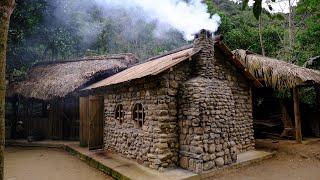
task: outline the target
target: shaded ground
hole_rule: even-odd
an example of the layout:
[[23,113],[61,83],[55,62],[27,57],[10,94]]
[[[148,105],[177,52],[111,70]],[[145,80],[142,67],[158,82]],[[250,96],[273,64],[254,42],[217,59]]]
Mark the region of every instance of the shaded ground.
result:
[[73,180],[99,180],[112,179],[111,177],[107,176],[101,172],[89,166],[75,157],[72,156],[63,150],[50,148],[30,148],[6,147],[5,152],[5,180],[60,180],[64,179]]
[[[297,144],[292,141],[279,141],[265,140],[261,141],[257,140],[257,148],[263,148],[264,150],[277,151],[276,157],[245,167],[239,169],[227,170],[216,175],[211,179],[224,180],[283,180],[287,179],[294,180],[320,180],[320,141],[315,141],[310,144]],[[79,180],[91,180],[113,179],[110,177],[105,175],[99,171],[93,168],[62,150],[57,149],[37,148],[19,148],[7,147],[5,153],[5,179],[8,180],[30,180],[54,180],[58,179]]]
[[263,161],[259,163],[238,169],[230,170],[221,173],[215,176],[215,179],[220,180],[283,180],[287,179],[294,180],[320,180],[320,141],[308,145],[302,144],[296,144],[292,141],[285,141],[277,142],[270,140],[261,142],[257,141],[257,145],[261,147],[267,148],[271,150],[277,151],[277,155],[273,158],[268,160]]

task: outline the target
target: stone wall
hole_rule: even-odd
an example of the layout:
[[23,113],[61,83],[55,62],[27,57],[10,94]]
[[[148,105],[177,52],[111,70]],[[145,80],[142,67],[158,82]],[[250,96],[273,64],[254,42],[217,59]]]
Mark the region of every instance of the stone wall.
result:
[[233,135],[236,131],[235,114],[235,104],[231,89],[222,81],[214,79],[208,79],[201,77],[197,77],[187,81],[182,88],[181,93],[181,99],[179,102],[179,126],[181,127],[180,138],[180,166],[193,171],[198,172],[206,171],[216,167],[221,167],[236,161],[236,149]]
[[193,63],[195,63],[194,67],[196,67],[195,72],[196,75],[209,79],[216,79],[224,82],[231,89],[233,98],[235,102],[235,107],[234,107],[236,115],[235,118],[237,128],[235,132],[233,132],[233,140],[236,144],[238,153],[254,149],[254,135],[253,128],[252,105],[252,100],[251,89],[250,85],[246,80],[243,74],[239,73],[239,71],[228,61],[218,47],[214,47],[214,43],[209,31],[201,31],[197,36],[197,37],[194,41],[194,49],[202,49],[198,56]]
[[234,117],[236,122],[236,129],[233,133],[233,138],[232,140],[236,142],[237,149],[239,152],[243,152],[254,149],[255,142],[254,139],[253,121],[252,112],[252,101],[251,88],[243,75],[238,72],[236,68],[227,61],[218,48],[215,48],[215,57],[216,61],[214,65],[216,72],[215,77],[220,80],[225,82],[230,89],[231,89],[233,98],[235,103],[235,108],[234,106],[236,116]]
[[198,173],[230,164],[236,161],[238,152],[245,151],[253,148],[254,143],[252,121],[252,104],[251,100],[250,87],[244,78],[228,61],[214,45],[211,34],[205,31],[201,31],[197,36],[194,42],[194,49],[202,49],[192,62],[193,71],[194,77],[188,80],[181,86],[178,103],[179,126],[181,131],[179,140],[180,148],[180,157],[179,162],[181,167],[191,170]]
[[[172,71],[166,71],[157,77],[134,80],[131,84],[119,86],[115,86],[107,91],[108,92],[105,96],[104,148],[109,151],[119,154],[127,158],[136,160],[140,163],[145,165],[151,168],[161,170],[165,168],[177,166],[179,146],[178,141],[177,108],[176,95],[178,91],[179,82],[182,82],[188,75],[189,69],[188,62],[180,65]],[[145,124],[140,129],[132,118],[132,112],[133,106],[137,103],[143,104],[145,111]],[[117,104],[122,104],[125,113],[122,125],[115,117],[115,112]]]

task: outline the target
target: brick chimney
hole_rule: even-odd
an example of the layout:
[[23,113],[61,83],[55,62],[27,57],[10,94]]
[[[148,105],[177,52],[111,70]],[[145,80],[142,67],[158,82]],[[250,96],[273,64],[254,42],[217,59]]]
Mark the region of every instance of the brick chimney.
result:
[[194,49],[196,50],[200,50],[196,62],[196,75],[199,75],[208,78],[212,78],[214,73],[214,41],[212,32],[208,30],[202,29],[199,33],[195,34],[195,38],[193,44]]

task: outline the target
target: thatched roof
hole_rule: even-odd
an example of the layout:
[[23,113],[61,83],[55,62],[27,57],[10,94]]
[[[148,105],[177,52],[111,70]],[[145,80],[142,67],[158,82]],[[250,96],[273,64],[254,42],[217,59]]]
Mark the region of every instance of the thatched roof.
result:
[[112,55],[88,57],[82,59],[67,61],[51,61],[39,63],[32,67],[23,81],[17,82],[10,85],[8,91],[9,95],[18,94],[28,98],[33,98],[43,100],[50,100],[50,99],[63,97],[76,92],[80,89],[97,81],[112,75],[128,67],[137,62],[137,58],[132,54],[118,54],[116,55]]
[[246,67],[256,78],[265,82],[266,86],[276,88],[274,89],[279,89],[292,88],[296,86],[312,84],[320,84],[320,71],[314,70],[299,66],[279,60],[271,58],[261,56],[248,51],[242,50],[235,50],[234,52],[235,56],[239,58],[243,62]]

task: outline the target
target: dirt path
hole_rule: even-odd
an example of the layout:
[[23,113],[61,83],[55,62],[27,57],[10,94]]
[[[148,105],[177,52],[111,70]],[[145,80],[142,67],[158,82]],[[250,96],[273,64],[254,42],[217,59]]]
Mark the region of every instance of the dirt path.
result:
[[284,180],[288,179],[293,180],[320,180],[320,142],[315,143],[311,145],[299,145],[288,141],[289,142],[285,142],[273,143],[269,142],[265,143],[267,147],[278,152],[275,158],[271,159],[246,167],[241,168],[239,169],[226,171],[217,175],[216,175],[214,179],[221,180]]
[[75,157],[71,156],[66,152],[62,150],[49,148],[27,148],[7,147],[5,150],[5,180],[65,180],[63,179],[72,180],[99,180],[112,179],[101,172],[89,166]]

